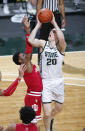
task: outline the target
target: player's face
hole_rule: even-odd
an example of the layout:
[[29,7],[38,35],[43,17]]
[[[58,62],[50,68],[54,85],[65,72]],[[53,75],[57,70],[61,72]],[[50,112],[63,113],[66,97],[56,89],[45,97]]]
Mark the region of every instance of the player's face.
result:
[[57,37],[56,30],[54,29],[52,29],[49,35],[49,40],[52,41],[50,40],[54,41]]
[[19,62],[22,63],[20,64],[25,63],[26,55],[24,53],[20,53],[19,56]]

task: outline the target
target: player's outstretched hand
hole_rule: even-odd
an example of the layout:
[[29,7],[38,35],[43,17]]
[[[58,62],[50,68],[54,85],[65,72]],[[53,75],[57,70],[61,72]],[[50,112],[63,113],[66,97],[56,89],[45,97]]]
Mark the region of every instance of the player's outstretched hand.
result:
[[30,20],[29,22],[26,16],[24,16],[22,21],[24,25],[24,29],[28,35],[29,33],[30,35]]
[[21,64],[19,70],[19,78],[22,78],[24,74],[24,72],[25,72],[27,68],[25,64]]

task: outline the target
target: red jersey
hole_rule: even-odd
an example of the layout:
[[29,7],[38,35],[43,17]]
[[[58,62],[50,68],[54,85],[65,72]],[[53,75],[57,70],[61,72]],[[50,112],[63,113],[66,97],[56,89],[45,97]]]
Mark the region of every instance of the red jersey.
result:
[[42,81],[40,74],[40,73],[37,69],[35,65],[33,65],[33,71],[31,73],[25,72],[24,71],[24,76],[23,76],[26,84],[28,88],[27,91],[28,94],[30,91],[41,92],[43,88]]
[[16,124],[16,131],[38,131],[38,129],[36,125],[37,124],[31,124],[33,123],[29,124],[25,124],[21,123],[23,124]]

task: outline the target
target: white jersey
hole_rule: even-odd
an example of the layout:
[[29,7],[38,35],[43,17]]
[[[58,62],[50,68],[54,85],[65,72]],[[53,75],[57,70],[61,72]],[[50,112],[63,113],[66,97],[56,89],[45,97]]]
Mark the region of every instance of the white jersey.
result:
[[54,79],[63,78],[62,71],[62,63],[64,59],[64,55],[62,54],[58,51],[57,46],[53,47],[55,48],[50,48],[49,41],[47,41],[41,54],[40,55],[40,71],[42,79],[48,79],[46,80]]

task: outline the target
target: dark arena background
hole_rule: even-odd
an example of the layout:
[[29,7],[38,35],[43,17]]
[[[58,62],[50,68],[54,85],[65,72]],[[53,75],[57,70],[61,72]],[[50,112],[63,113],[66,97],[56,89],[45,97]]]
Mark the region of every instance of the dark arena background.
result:
[[[63,68],[63,73],[65,81],[65,99],[64,108],[62,112],[56,116],[54,123],[54,130],[52,131],[83,131],[83,128],[85,128],[85,0],[80,0],[80,7],[79,9],[75,9],[73,2],[73,0],[64,0],[65,11],[66,15],[66,27],[64,32],[65,38],[67,45],[64,63]],[[0,81],[0,88],[2,89],[6,89],[11,83],[11,82],[15,80],[18,75],[18,66],[15,65],[12,61],[12,55],[17,51],[25,52],[25,33],[23,29],[23,24],[21,23],[14,23],[11,21],[11,17],[17,14],[19,14],[22,12],[19,12],[19,7],[22,6],[25,13],[27,12],[26,9],[26,2],[24,1],[22,2],[14,0],[9,0],[8,3],[10,14],[8,15],[4,14],[3,9],[3,4],[2,0],[0,2],[0,70],[2,74],[2,81]],[[19,85],[19,86],[13,95],[9,97],[1,97],[0,95],[0,125],[7,127],[8,124],[13,123],[18,123],[20,122],[19,118],[19,114],[18,112],[20,108],[24,105],[24,99],[26,92],[27,87],[26,86],[23,80],[22,81]],[[38,66],[37,61],[37,48],[33,48],[33,55],[32,62]],[[40,126],[40,131],[44,131],[43,119],[42,121],[41,119],[38,123]],[[32,30],[34,25],[35,27],[35,20],[31,27]],[[43,116],[43,109],[42,111],[42,118]]]

